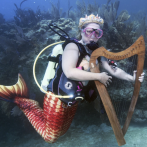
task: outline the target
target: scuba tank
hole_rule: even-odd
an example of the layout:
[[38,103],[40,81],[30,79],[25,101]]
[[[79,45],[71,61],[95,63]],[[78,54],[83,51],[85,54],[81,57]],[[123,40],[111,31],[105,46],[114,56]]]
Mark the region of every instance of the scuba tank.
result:
[[[57,66],[58,66],[58,63],[53,61],[51,61],[49,60],[45,73],[45,74],[41,83],[41,87],[46,91],[47,91],[47,87],[51,79],[53,79],[55,75],[55,71]],[[53,49],[52,52],[49,56],[48,59],[51,58],[56,58],[58,55],[63,53],[62,45],[60,44],[56,45]]]
[[[42,88],[46,91],[47,91],[47,87],[49,83],[51,80],[52,79],[54,78],[55,74],[56,67],[58,66],[59,55],[62,55],[63,51],[62,44],[60,44],[56,45],[53,49],[52,52],[48,57],[48,61],[49,61],[46,69],[45,74],[42,81],[41,82],[41,88]],[[55,23],[51,23],[48,25],[50,29],[60,36],[60,40],[63,40],[61,41],[68,39],[69,39],[69,35],[64,31],[58,27]],[[55,28],[59,29],[60,31],[64,32],[64,35],[61,34],[56,31],[55,32]]]
[[[58,27],[53,23],[54,24],[49,24],[49,28],[57,34],[59,35],[61,40],[66,40],[64,44],[59,44],[54,47],[51,54],[50,54],[48,58],[49,62],[44,76],[42,81],[41,86],[45,91],[50,91],[58,95],[70,95],[73,97],[71,98],[60,98],[61,102],[62,101],[69,106],[73,105],[77,101],[82,101],[84,96],[84,94],[82,88],[79,87],[81,87],[81,83],[80,82],[71,80],[66,77],[62,70],[62,55],[64,47],[69,43],[72,42],[76,43],[79,48],[80,53],[81,55],[78,62],[80,63],[85,55],[86,52],[86,50],[84,54],[83,47],[85,51],[85,49],[78,41],[72,38],[69,38],[68,34]],[[64,35],[60,34],[52,28],[56,28],[64,32]],[[71,84],[73,86],[70,88]],[[82,47],[79,47],[80,46]]]

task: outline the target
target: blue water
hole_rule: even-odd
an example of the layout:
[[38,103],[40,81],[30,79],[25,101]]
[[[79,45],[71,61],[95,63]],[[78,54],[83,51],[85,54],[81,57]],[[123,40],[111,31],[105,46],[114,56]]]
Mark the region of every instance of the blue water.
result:
[[[6,102],[2,103],[0,100],[0,147],[117,147],[118,145],[113,132],[106,115],[100,115],[94,108],[94,103],[80,103],[77,112],[71,126],[65,135],[59,138],[56,143],[52,144],[47,143],[38,135],[25,116],[21,112],[17,112],[16,116],[12,115],[11,111],[15,108],[15,104]],[[0,85],[14,85],[17,81],[17,74],[20,73],[22,74],[28,86],[29,90],[29,97],[34,100],[38,101],[42,108],[44,94],[39,91],[34,81],[32,72],[33,64],[35,58],[41,49],[50,44],[56,41],[59,41],[59,39],[56,35],[52,38],[46,34],[46,30],[43,30],[43,34],[39,29],[40,25],[39,23],[41,20],[36,22],[32,25],[27,24],[25,25],[20,24],[19,28],[14,25],[15,21],[14,20],[16,8],[14,3],[20,8],[21,0],[0,0],[0,13],[6,21],[0,25]],[[136,111],[129,128],[125,136],[126,144],[124,147],[147,147],[147,106],[146,108],[147,100],[147,94],[146,90],[147,86],[147,79],[145,76],[144,82],[141,89],[137,111]],[[136,21],[141,19],[145,18],[144,30],[137,34],[146,36],[145,42],[147,45],[147,23],[146,19],[147,9],[147,0],[120,0],[119,10],[118,8],[117,17],[122,10],[127,10],[132,19]],[[42,12],[51,12],[52,7],[51,3],[56,6],[60,2],[60,9],[62,9],[62,13],[66,11],[65,19],[67,19],[67,12],[69,7],[72,6],[72,10],[77,10],[76,1],[72,0],[64,0],[60,1],[56,0],[28,0],[21,4],[21,10],[27,10],[31,9],[36,13],[38,6]],[[39,81],[40,83],[44,74],[47,63],[46,62],[46,56],[51,52],[47,52],[45,56],[41,56],[40,63],[38,63],[36,71],[37,71]],[[87,6],[90,2],[92,5],[95,1],[101,7],[102,5],[107,3],[107,0],[80,0],[80,3],[84,1]],[[75,30],[73,29],[67,32],[73,34]],[[132,42],[129,44],[126,40],[127,48]],[[115,0],[111,0],[110,4],[115,2]],[[135,36],[133,39],[135,39],[140,36]],[[147,76],[147,70],[145,69],[144,70]],[[45,19],[51,19],[46,17]],[[5,30],[3,33],[3,28]],[[112,35],[110,38],[114,36]],[[30,38],[27,36],[31,36]],[[18,117],[18,113],[20,114]]]
[[[120,6],[118,12],[119,12],[125,9],[126,10],[130,12],[130,13],[134,12],[143,11],[147,12],[146,5],[147,5],[147,1],[145,0],[120,0]],[[15,12],[14,13],[15,8],[14,3],[18,5],[18,7],[21,1],[19,0],[1,0],[0,3],[0,14],[1,12],[4,16],[6,20],[10,20],[14,18]],[[33,9],[34,11],[36,10],[38,6],[43,10],[46,10],[51,9],[51,3],[50,5],[50,0],[28,0],[22,4],[22,9],[29,8]],[[64,0],[62,1],[60,0],[60,2],[61,8],[62,8],[66,11],[68,7],[68,0]],[[97,0],[97,2],[99,5],[106,4],[107,0]],[[70,5],[74,7],[72,8],[76,8],[76,1],[72,1],[70,0]],[[55,4],[59,1],[57,0],[53,0],[55,1],[51,1],[52,2]],[[89,2],[89,0],[85,0],[85,2]],[[116,0],[111,0],[111,2],[114,2]],[[90,1],[92,4],[93,0],[92,0]]]

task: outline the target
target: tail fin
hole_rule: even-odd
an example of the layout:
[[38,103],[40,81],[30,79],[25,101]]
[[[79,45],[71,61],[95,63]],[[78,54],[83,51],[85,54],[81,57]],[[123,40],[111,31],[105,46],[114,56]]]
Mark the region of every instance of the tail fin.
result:
[[13,99],[16,97],[23,97],[28,98],[28,89],[26,84],[24,80],[20,74],[18,74],[18,80],[16,84],[11,86],[8,86],[0,85],[0,99],[3,100],[11,102],[13,102]]

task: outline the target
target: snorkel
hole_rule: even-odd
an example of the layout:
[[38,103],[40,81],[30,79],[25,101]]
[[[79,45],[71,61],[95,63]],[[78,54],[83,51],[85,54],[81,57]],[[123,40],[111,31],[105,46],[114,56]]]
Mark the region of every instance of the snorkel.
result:
[[[63,30],[60,28],[54,23],[50,23],[49,25],[48,23],[49,28],[54,32],[60,36],[60,40],[63,41],[69,39],[70,39],[69,35]],[[64,33],[64,35],[59,33],[60,32],[55,31],[55,29],[58,29]]]

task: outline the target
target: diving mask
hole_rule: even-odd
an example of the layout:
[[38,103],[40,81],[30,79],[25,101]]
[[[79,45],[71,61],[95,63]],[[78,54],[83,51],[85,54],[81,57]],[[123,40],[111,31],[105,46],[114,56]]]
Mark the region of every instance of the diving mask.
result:
[[104,32],[100,29],[88,28],[84,28],[86,29],[81,30],[85,33],[86,37],[91,37],[93,34],[97,39],[98,37],[98,39],[102,37],[103,33]]

